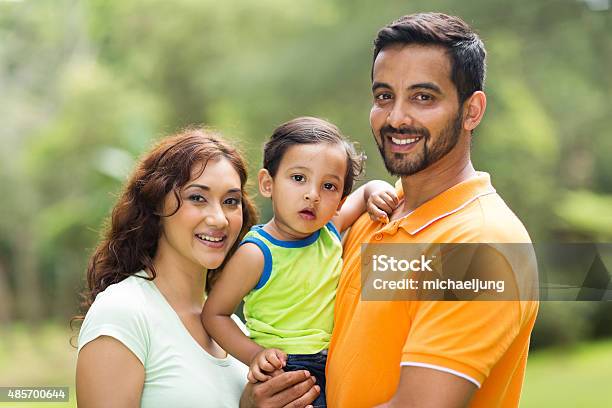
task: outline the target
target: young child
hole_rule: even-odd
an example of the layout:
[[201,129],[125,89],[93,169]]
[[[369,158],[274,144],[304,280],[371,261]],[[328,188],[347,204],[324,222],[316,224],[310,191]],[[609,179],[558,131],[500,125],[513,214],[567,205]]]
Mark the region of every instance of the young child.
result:
[[[318,118],[300,117],[279,126],[264,147],[264,164],[258,175],[260,194],[272,200],[274,216],[267,224],[253,227],[226,266],[207,299],[202,315],[203,323],[211,336],[228,352],[251,367],[247,378],[252,382],[267,381],[278,370],[310,370],[322,392],[312,406],[325,406],[325,367],[327,351],[332,332],[335,294],[342,265],[342,249],[340,233],[346,229],[367,209],[372,218],[384,218],[399,204],[394,189],[387,183],[380,181],[369,182],[349,195],[362,166],[361,159],[336,126]],[[243,297],[245,317],[250,338],[245,335],[230,317]]]

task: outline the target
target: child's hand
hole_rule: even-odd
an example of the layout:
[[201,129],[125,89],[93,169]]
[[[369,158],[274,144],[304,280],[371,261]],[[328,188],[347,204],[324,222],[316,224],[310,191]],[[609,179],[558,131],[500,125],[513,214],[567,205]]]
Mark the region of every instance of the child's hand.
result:
[[247,377],[249,382],[253,383],[266,381],[273,377],[272,373],[283,368],[286,364],[287,357],[285,353],[278,349],[264,349],[256,354],[251,363],[249,372]]
[[374,221],[388,223],[389,221],[389,217],[398,206],[399,204],[399,200],[396,194],[395,190],[388,187],[380,190],[375,191],[370,194],[366,204],[366,208],[370,217]]

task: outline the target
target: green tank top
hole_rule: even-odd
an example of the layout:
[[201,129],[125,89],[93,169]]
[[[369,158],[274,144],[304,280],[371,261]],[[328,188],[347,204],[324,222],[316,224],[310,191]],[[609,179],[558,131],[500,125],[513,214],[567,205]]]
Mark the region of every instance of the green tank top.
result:
[[324,228],[301,240],[295,241],[283,241],[275,238],[262,229],[262,225],[254,226],[247,234],[240,244],[251,243],[257,245],[264,255],[264,265],[261,277],[254,289],[244,299],[244,312],[251,339],[265,348],[278,348],[289,354],[314,354],[328,348],[333,326],[334,306],[336,290],[342,266],[342,247],[339,233],[330,221]]

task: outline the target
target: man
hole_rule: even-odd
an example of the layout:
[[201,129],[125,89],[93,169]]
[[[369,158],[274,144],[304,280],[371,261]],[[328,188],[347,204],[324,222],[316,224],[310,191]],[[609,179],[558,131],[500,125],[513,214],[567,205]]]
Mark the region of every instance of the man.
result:
[[329,408],[384,407],[514,407],[518,405],[527,357],[529,338],[537,312],[537,301],[366,301],[361,299],[360,252],[362,243],[530,243],[527,231],[491,186],[489,174],[474,171],[470,158],[472,133],[482,119],[487,104],[483,88],[485,73],[485,50],[481,40],[463,20],[442,14],[426,13],[405,16],[381,29],[376,37],[372,73],[373,104],[370,115],[371,128],[388,171],[399,177],[398,194],[404,200],[391,216],[388,224],[373,222],[365,215],[355,223],[344,243],[344,265],[337,293],[334,329],[327,364],[327,398]]

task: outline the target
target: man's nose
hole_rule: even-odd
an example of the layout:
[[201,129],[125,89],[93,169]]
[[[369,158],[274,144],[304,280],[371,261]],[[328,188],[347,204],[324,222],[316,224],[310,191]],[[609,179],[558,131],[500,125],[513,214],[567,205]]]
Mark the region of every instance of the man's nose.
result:
[[409,111],[408,107],[406,103],[399,100],[393,105],[393,107],[387,118],[387,124],[395,129],[399,129],[402,127],[409,126],[413,126],[413,119]]

